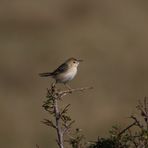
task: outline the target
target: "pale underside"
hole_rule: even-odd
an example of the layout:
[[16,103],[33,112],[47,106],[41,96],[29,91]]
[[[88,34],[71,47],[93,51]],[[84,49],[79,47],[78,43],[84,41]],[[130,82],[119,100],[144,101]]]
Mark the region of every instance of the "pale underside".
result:
[[53,76],[53,77],[56,81],[58,83],[66,83],[70,81],[74,78],[77,73],[77,69],[78,68],[75,67],[71,68],[64,72],[60,74]]

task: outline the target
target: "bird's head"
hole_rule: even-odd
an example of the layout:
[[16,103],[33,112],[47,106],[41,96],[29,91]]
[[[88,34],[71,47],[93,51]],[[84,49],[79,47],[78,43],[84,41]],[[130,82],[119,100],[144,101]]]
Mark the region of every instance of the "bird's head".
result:
[[83,60],[79,60],[74,58],[70,58],[65,62],[69,65],[67,66],[76,67],[77,68],[80,62],[84,61]]

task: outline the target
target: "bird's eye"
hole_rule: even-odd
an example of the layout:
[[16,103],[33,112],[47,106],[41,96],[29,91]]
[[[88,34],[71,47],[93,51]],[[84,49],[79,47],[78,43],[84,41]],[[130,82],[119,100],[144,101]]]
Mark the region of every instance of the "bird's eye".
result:
[[72,63],[77,63],[75,61]]

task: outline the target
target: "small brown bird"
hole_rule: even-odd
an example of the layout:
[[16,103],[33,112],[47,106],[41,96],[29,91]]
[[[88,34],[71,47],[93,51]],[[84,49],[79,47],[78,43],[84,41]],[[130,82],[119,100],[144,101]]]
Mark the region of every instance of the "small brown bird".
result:
[[70,89],[70,87],[66,84],[74,78],[77,73],[77,70],[79,63],[83,61],[84,60],[79,60],[74,58],[70,58],[67,60],[55,70],[52,72],[40,73],[39,75],[42,77],[46,77],[50,76],[55,79],[55,81],[54,86],[57,83],[62,83]]

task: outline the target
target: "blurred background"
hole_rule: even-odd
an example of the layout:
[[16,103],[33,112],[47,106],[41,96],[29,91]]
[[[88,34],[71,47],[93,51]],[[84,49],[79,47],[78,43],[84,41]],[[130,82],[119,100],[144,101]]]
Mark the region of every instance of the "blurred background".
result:
[[0,0],[0,115],[1,119],[0,126],[0,147],[7,148],[34,148],[36,143],[42,148],[49,147],[56,148],[55,141],[55,134],[53,130],[41,124],[41,120],[48,116],[41,107],[46,95],[46,89],[54,81],[49,78],[40,78],[37,73],[51,71],[68,58],[73,57],[82,59],[85,61],[80,65],[78,75],[70,84],[72,88],[87,86],[94,86],[93,90],[86,91],[85,93],[76,93],[64,99],[64,104],[72,103],[70,111],[71,117],[76,120],[74,127],[82,128],[84,133],[89,140],[95,140],[99,136],[107,136],[109,130],[113,124],[121,123],[121,126],[125,126],[129,121],[128,116],[135,111],[135,106],[138,100],[148,95],[148,84],[147,86],[148,77],[148,1],[142,1],[134,0],[128,1],[120,0],[90,0],[36,0],[15,0],[11,1],[5,0]]

